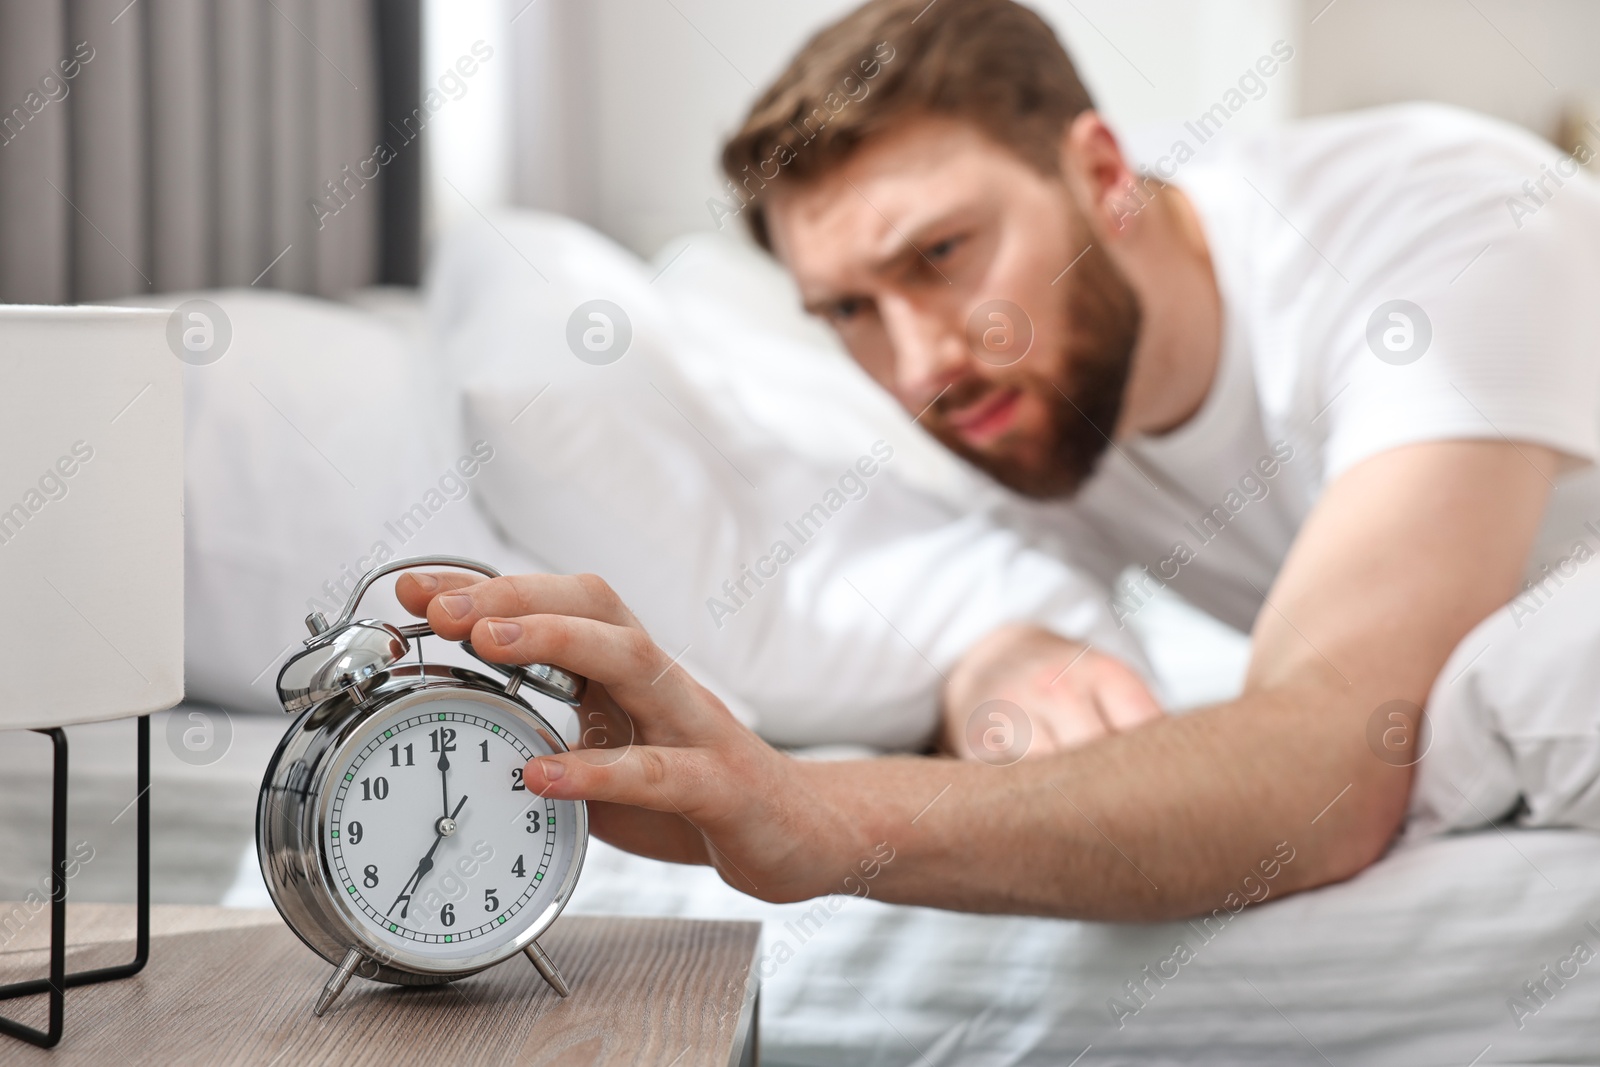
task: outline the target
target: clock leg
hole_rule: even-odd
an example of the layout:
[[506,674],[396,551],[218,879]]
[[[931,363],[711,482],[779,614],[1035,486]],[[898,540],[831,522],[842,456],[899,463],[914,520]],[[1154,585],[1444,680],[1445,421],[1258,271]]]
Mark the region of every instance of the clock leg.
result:
[[313,1010],[315,1016],[321,1017],[343,991],[356,968],[363,960],[361,953],[352,948],[347,953],[319,995]]
[[570,996],[570,989],[554,963],[536,941],[530,941],[524,951],[537,970],[560,997]]

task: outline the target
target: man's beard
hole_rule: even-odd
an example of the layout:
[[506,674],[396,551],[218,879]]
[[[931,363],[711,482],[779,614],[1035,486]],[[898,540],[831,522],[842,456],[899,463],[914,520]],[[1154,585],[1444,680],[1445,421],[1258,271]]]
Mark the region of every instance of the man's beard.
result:
[[1026,356],[1008,375],[968,379],[952,387],[935,406],[938,414],[957,409],[993,388],[1015,387],[1040,398],[1047,412],[1047,445],[1044,462],[1034,465],[1008,452],[988,453],[972,448],[941,420],[932,420],[934,433],[942,443],[1010,489],[1030,497],[1045,499],[1074,495],[1091,476],[1109,445],[1122,409],[1141,316],[1137,295],[1102,249],[1095,244],[1072,269],[1072,281],[1064,295],[1064,318],[1067,332],[1060,355],[1058,378],[1030,372]]

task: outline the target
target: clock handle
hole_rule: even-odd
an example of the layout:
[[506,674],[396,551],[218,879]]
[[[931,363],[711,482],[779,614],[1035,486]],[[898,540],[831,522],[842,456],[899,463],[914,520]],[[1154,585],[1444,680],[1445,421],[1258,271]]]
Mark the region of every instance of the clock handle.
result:
[[336,628],[351,621],[358,606],[365,594],[378,579],[395,572],[422,566],[444,566],[473,571],[490,578],[502,577],[498,570],[485,563],[464,557],[449,555],[424,555],[397,559],[368,570],[359,579],[339,617],[325,628]]
[[[327,632],[349,624],[364,596],[378,579],[399,571],[418,567],[439,566],[470,570],[490,578],[502,577],[501,572],[488,564],[465,557],[441,554],[400,558],[370,569],[360,577],[339,617],[330,624],[320,613],[313,613],[306,620],[311,636],[306,643],[313,645]],[[508,676],[506,691],[511,696],[524,684],[551,698],[573,706],[581,704],[586,686],[586,678],[548,664],[531,664],[524,667],[491,663],[478,654],[468,641],[460,644],[469,654]],[[434,634],[426,622],[399,627],[400,631],[407,639]]]

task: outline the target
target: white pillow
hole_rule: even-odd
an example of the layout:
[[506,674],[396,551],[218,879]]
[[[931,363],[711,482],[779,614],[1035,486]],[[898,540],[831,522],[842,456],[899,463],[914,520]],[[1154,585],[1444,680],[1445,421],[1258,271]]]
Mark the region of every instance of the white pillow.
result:
[[650,264],[653,285],[671,305],[683,335],[693,341],[675,347],[673,358],[686,376],[703,386],[727,390],[732,401],[786,449],[830,467],[853,461],[850,443],[862,437],[888,439],[896,449],[893,477],[964,512],[1006,506],[1010,500],[1002,490],[936,441],[845,353],[832,331],[802,309],[799,294],[788,272],[750,242],[724,233],[706,232],[685,236],[666,245]]
[[[719,694],[748,704],[763,735],[782,744],[856,743],[913,748],[931,736],[942,677],[971,643],[1007,619],[1034,619],[1139,663],[1138,650],[1106,618],[1103,598],[1081,578],[984,514],[969,514],[900,478],[897,464],[916,455],[918,430],[830,351],[755,321],[730,300],[720,311],[688,293],[658,290],[642,262],[570,219],[518,213],[466,225],[441,242],[430,281],[430,301],[444,364],[463,392],[466,434],[495,441],[500,459],[482,475],[483,504],[508,536],[563,571],[592,570],[609,579],[667,650],[714,679]],[[568,343],[569,321],[579,306],[600,298],[623,308],[633,336],[625,355],[606,366],[580,360]],[[772,561],[780,541],[795,554],[780,566]],[[758,586],[745,568],[764,566],[770,575]],[[823,430],[801,432],[809,419]],[[815,525],[795,526],[809,512]]]
[[[190,699],[240,709],[281,712],[274,687],[281,660],[307,635],[302,620],[310,610],[337,611],[361,570],[389,558],[435,551],[479,558],[508,571],[536,570],[540,564],[501,541],[474,505],[484,477],[501,459],[493,444],[454,443],[455,403],[437,388],[419,358],[418,344],[373,314],[316,299],[275,292],[239,289],[163,296],[156,303],[167,308],[199,295],[219,305],[232,323],[232,345],[215,364],[185,367],[187,692]],[[400,614],[385,585],[363,603],[363,613],[395,618]],[[438,642],[428,642],[428,656],[459,662],[459,654],[445,655]]]

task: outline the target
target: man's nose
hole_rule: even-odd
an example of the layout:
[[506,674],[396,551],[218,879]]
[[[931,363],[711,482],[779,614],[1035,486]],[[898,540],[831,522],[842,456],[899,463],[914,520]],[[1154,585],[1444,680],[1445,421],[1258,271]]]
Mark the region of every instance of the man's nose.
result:
[[945,389],[965,373],[971,357],[970,349],[960,323],[937,311],[905,300],[880,301],[880,309],[894,353],[894,385],[903,402],[921,407],[931,402]]

